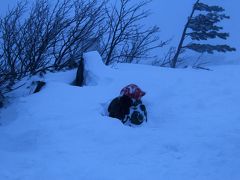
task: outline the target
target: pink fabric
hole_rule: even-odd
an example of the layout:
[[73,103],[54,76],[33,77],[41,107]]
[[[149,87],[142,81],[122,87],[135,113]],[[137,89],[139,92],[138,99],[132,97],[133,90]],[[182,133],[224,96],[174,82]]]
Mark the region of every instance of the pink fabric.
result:
[[146,93],[140,89],[137,85],[133,84],[131,84],[125,87],[121,90],[120,95],[125,95],[137,100],[140,100]]

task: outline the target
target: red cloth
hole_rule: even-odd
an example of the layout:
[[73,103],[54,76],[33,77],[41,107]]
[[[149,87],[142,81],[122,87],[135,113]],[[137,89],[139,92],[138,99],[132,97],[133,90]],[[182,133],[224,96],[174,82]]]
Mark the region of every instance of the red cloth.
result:
[[140,89],[137,85],[133,84],[131,84],[125,87],[121,90],[120,95],[125,95],[137,100],[140,100],[146,93]]

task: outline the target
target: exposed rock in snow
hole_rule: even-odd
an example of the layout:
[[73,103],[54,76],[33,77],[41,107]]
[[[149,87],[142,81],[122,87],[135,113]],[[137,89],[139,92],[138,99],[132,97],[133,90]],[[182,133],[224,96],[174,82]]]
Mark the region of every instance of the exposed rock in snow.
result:
[[42,89],[46,84],[46,82],[42,81],[37,81],[33,83],[36,84],[36,87],[33,93],[37,93],[41,91]]
[[74,85],[82,87],[80,86],[83,86],[84,82],[84,61],[82,57],[81,59],[77,70],[76,77],[74,83]]
[[0,108],[2,108],[3,107],[4,97],[0,91]]

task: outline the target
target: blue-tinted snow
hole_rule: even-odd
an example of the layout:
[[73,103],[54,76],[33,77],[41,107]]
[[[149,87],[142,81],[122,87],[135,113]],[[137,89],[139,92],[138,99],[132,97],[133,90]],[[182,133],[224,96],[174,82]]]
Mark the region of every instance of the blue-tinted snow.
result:
[[[102,77],[109,77],[109,79],[96,78],[97,84],[80,88],[70,85],[74,78],[76,71],[72,71],[54,74],[49,74],[44,78],[48,85],[40,93],[15,99],[15,103],[5,109],[1,110],[0,143],[0,179],[7,180],[17,179],[22,180],[113,180],[144,180],[148,179],[155,180],[224,180],[228,179],[235,180],[240,179],[239,169],[240,165],[239,141],[240,137],[240,119],[239,104],[240,100],[239,71],[239,65],[212,67],[213,71],[206,71],[190,69],[171,69],[140,65],[121,64],[114,69],[102,66],[92,66],[92,72],[101,72]],[[113,119],[103,115],[107,104],[112,99],[118,95],[121,88],[130,83],[136,83],[147,93],[143,100],[147,107],[148,113],[148,123],[139,128],[132,128],[122,125],[119,120]],[[91,57],[98,59],[95,52]]]

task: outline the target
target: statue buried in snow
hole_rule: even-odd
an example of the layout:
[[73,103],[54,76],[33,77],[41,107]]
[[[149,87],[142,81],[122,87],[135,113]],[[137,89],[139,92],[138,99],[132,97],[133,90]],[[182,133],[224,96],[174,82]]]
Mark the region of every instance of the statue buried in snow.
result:
[[113,99],[110,104],[108,108],[109,116],[115,118],[120,119],[123,124],[132,125],[139,125],[143,123],[143,122],[147,122],[147,113],[145,105],[142,103],[141,99],[146,93],[140,89],[137,85],[133,84],[130,84],[122,89],[120,93],[120,96]]

